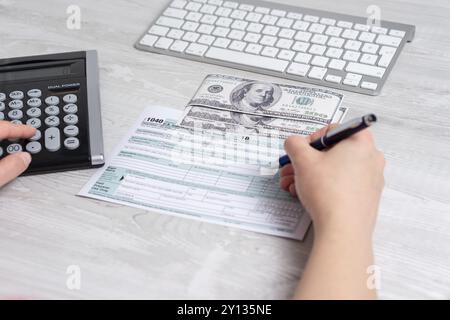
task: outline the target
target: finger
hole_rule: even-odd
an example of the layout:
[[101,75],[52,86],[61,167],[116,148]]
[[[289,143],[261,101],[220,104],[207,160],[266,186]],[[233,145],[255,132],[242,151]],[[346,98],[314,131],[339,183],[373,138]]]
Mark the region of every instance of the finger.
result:
[[286,191],[288,191],[291,184],[294,184],[295,180],[293,175],[285,177],[284,177],[280,179],[280,188]]
[[289,191],[293,197],[298,197],[295,186],[295,184],[291,184],[289,187]]
[[8,156],[0,160],[0,187],[4,185],[12,180],[24,172],[29,165],[31,161],[31,157],[29,153],[25,152],[19,152]]
[[36,129],[28,125],[14,124],[8,121],[0,121],[0,140],[7,139],[25,138],[29,138],[33,136],[36,132]]
[[333,129],[339,126],[338,124],[332,124],[326,127],[322,128],[319,130],[310,135],[311,142],[317,139],[318,139],[323,136],[332,129]]
[[288,176],[289,175],[293,175],[294,173],[294,166],[293,168],[292,164],[288,164],[284,166],[280,169],[280,177]]
[[285,140],[284,147],[294,167],[309,163],[318,160],[320,156],[320,151],[313,148],[309,145],[311,138],[295,135],[289,137]]

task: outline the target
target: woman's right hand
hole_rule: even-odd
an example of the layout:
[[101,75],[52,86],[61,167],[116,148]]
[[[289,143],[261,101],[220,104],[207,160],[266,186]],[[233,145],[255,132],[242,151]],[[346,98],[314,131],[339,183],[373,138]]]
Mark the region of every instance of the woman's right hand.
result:
[[281,188],[300,198],[302,203],[313,219],[316,236],[322,233],[335,232],[342,235],[342,232],[360,233],[371,236],[373,232],[381,194],[384,184],[383,174],[385,163],[383,154],[375,148],[373,136],[368,128],[343,141],[326,151],[318,151],[310,146],[310,142],[325,134],[331,128],[327,127],[308,137],[292,136],[285,141],[285,149],[292,163],[282,168],[280,174],[280,184]]

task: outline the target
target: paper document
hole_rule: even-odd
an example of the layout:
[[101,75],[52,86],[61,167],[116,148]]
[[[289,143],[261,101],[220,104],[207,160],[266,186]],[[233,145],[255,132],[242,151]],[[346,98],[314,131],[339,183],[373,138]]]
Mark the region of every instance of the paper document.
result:
[[283,154],[283,139],[237,134],[224,135],[214,131],[197,132],[191,129],[178,126],[177,123],[184,111],[160,107],[147,108],[104,166],[90,180],[78,194],[83,196],[146,209],[156,212],[198,219],[209,222],[280,236],[302,240],[310,223],[309,217],[297,199],[293,199],[289,193],[279,190],[279,176],[261,176],[260,168]]

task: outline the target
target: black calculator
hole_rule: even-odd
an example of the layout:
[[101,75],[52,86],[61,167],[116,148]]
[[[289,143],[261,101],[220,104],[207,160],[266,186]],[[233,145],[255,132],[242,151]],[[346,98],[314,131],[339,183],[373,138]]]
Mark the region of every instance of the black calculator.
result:
[[10,121],[14,123],[31,125],[37,129],[35,136],[27,140],[8,140],[0,141],[0,159],[10,154],[21,151],[28,151],[32,156],[32,161],[25,174],[44,173],[102,166],[104,162],[103,141],[101,118],[97,51],[92,51],[75,52],[5,59],[0,59],[0,120]]

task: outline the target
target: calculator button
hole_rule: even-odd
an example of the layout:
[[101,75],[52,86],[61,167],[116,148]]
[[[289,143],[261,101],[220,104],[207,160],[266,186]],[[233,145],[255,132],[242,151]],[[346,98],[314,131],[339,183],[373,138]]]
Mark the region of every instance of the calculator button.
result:
[[18,120],[22,118],[23,118],[23,112],[20,110],[12,110],[8,113],[8,117],[12,120]]
[[41,90],[37,89],[32,89],[27,92],[27,95],[32,98],[37,98],[41,97],[42,93]]
[[28,143],[25,148],[29,153],[34,154],[39,153],[42,149],[41,144],[39,142],[35,141]]
[[73,150],[78,148],[80,144],[78,138],[72,137],[65,139],[64,144],[65,147],[70,150]]
[[26,124],[31,126],[37,129],[37,128],[41,127],[41,120],[38,118],[31,118],[27,120]]
[[9,102],[8,106],[12,109],[22,109],[23,107],[23,102],[20,100],[13,100]]
[[45,109],[45,113],[50,116],[55,116],[59,114],[59,107],[55,106],[50,106],[46,108]]
[[10,93],[9,96],[12,99],[19,99],[19,100],[24,98],[24,93],[21,91],[14,91]]
[[77,113],[78,110],[77,105],[73,104],[68,104],[64,106],[63,109],[65,113],[71,113],[69,114]]
[[58,117],[54,116],[50,116],[45,119],[45,124],[50,127],[54,127],[59,125],[60,123],[60,121]]
[[64,117],[63,119],[66,124],[70,125],[74,125],[78,123],[78,116],[74,114],[69,114],[65,116]]
[[22,146],[19,144],[10,144],[7,148],[7,150],[6,148],[8,154],[12,154],[17,152],[21,152],[22,150]]
[[41,139],[41,132],[40,130],[36,130],[36,132],[34,136],[28,139],[31,141],[36,141]]
[[60,101],[58,97],[54,96],[50,96],[45,99],[45,103],[48,105],[55,105],[59,104],[59,100]]
[[53,127],[45,130],[45,135],[44,133],[45,139],[45,146],[48,150],[53,152],[59,150],[60,148],[60,132],[58,128]]
[[64,134],[69,137],[74,137],[78,135],[79,133],[79,128],[73,125],[70,125],[64,128]]
[[19,125],[23,124],[22,121],[18,120],[13,120],[9,122],[13,123],[11,124]]
[[64,102],[69,104],[72,103],[76,103],[77,101],[77,96],[74,94],[68,94],[64,96],[63,99]]
[[41,115],[41,110],[39,108],[35,107],[31,108],[26,111],[26,114],[30,117],[40,117]]
[[0,102],[0,111],[3,111],[5,108],[5,103],[4,102]]
[[2,157],[3,153],[3,149],[4,148],[0,147],[0,157]]
[[0,102],[5,100],[6,99],[6,95],[5,94],[0,92]]
[[30,98],[29,100],[28,98],[27,104],[28,106],[33,107],[40,107],[42,103],[41,100],[42,99],[36,98]]
[[4,120],[4,113],[2,112],[0,112],[0,120]]

